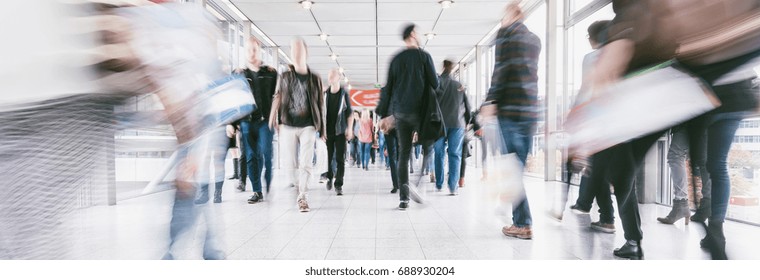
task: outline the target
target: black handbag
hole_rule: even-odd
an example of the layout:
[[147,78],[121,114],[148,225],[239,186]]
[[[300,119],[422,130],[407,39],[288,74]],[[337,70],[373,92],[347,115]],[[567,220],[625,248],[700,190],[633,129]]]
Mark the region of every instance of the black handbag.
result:
[[442,114],[435,91],[432,87],[426,87],[425,93],[423,95],[423,109],[422,120],[419,131],[419,140],[423,143],[427,143],[434,142],[441,138],[446,136],[446,128],[442,118]]

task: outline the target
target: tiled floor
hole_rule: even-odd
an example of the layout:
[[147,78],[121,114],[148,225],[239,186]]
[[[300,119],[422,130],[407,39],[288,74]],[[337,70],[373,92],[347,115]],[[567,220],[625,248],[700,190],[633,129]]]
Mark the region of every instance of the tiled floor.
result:
[[[311,186],[309,202],[312,212],[299,214],[295,201],[295,190],[277,181],[266,202],[250,205],[245,202],[251,191],[242,194],[234,189],[234,181],[228,181],[224,187],[223,204],[206,204],[202,221],[176,245],[175,257],[186,259],[200,259],[206,224],[216,229],[215,239],[230,259],[358,259],[362,260],[443,259],[613,259],[612,250],[623,243],[621,226],[618,221],[616,234],[595,233],[588,226],[595,215],[578,216],[567,210],[561,223],[545,216],[543,206],[557,186],[532,177],[525,177],[534,220],[534,237],[531,241],[512,239],[502,235],[501,228],[509,222],[509,211],[499,210],[483,194],[484,185],[479,186],[480,169],[469,168],[466,187],[460,190],[460,196],[448,196],[448,191],[432,192],[433,185],[428,183],[421,186],[426,192],[424,204],[412,204],[406,212],[397,210],[398,195],[389,193],[391,187],[388,170],[376,166],[367,171],[348,167],[344,196],[337,196],[315,180]],[[118,206],[101,206],[84,209],[76,213],[68,224],[77,228],[77,237],[70,242],[70,257],[76,259],[159,259],[166,252],[169,220],[173,193],[168,191],[119,202]],[[698,242],[704,233],[698,224],[661,225],[654,219],[667,213],[667,207],[649,204],[640,206],[645,237],[643,244],[646,259],[706,259],[710,256],[699,248]],[[755,238],[760,232],[759,227],[727,222],[728,256],[737,259],[760,259],[760,242]]]

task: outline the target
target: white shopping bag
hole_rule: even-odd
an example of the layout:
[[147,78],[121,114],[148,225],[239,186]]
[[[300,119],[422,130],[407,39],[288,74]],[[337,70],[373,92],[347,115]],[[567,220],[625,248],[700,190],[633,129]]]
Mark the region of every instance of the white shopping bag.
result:
[[489,204],[494,202],[500,205],[517,201],[524,197],[523,174],[524,166],[515,153],[507,153],[506,144],[497,119],[484,119],[483,128],[483,141],[487,141],[488,150],[484,166],[488,175],[483,181],[484,192],[485,198]]
[[698,78],[671,66],[656,68],[633,77],[627,78],[608,88],[596,96],[572,109],[565,123],[565,130],[569,135],[568,147],[572,155],[589,155],[621,143],[674,126],[718,107],[720,103],[715,95]]

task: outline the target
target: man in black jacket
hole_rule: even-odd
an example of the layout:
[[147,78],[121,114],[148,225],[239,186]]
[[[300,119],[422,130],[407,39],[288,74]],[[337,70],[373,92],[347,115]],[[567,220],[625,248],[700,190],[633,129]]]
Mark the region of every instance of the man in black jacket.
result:
[[[341,75],[338,69],[332,69],[328,75],[328,80],[330,85],[325,92],[326,116],[325,122],[326,130],[326,142],[328,155],[327,188],[329,190],[334,186],[336,192],[339,196],[343,194],[342,186],[345,168],[346,140],[353,138],[353,124],[352,109],[348,92],[340,85],[340,81]],[[335,175],[333,170],[336,170]],[[334,168],[333,163],[336,165]]]
[[419,48],[419,42],[414,24],[410,24],[403,30],[403,38],[407,48],[396,55],[391,62],[386,85],[391,99],[390,107],[396,122],[399,152],[398,167],[398,178],[400,190],[400,199],[399,210],[407,209],[411,191],[411,198],[420,204],[422,201],[415,187],[410,188],[409,177],[409,161],[412,145],[412,134],[418,130],[422,119],[423,95],[427,87],[438,88],[438,80],[431,56]]
[[252,204],[263,201],[261,175],[265,167],[267,172],[264,174],[267,192],[269,191],[272,180],[272,151],[273,133],[267,124],[272,105],[277,79],[277,71],[271,67],[262,65],[261,56],[261,43],[254,37],[250,37],[248,47],[248,67],[240,71],[247,78],[256,103],[256,109],[251,115],[249,119],[245,119],[240,122],[242,137],[243,148],[245,156],[247,169],[252,183],[252,189],[254,193],[247,201]]

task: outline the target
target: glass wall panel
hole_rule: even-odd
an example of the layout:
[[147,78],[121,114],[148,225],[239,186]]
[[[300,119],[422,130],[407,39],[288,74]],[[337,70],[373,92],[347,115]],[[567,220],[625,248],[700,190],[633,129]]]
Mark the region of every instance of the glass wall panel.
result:
[[526,164],[526,172],[536,176],[544,177],[545,161],[545,143],[544,139],[545,127],[544,111],[546,110],[546,76],[547,72],[546,63],[546,48],[547,44],[546,35],[547,31],[546,22],[547,12],[546,3],[542,3],[534,12],[529,15],[525,22],[528,29],[539,37],[542,43],[542,50],[539,56],[538,71],[538,100],[541,112],[540,119],[537,123],[535,133],[533,137],[533,145]]

